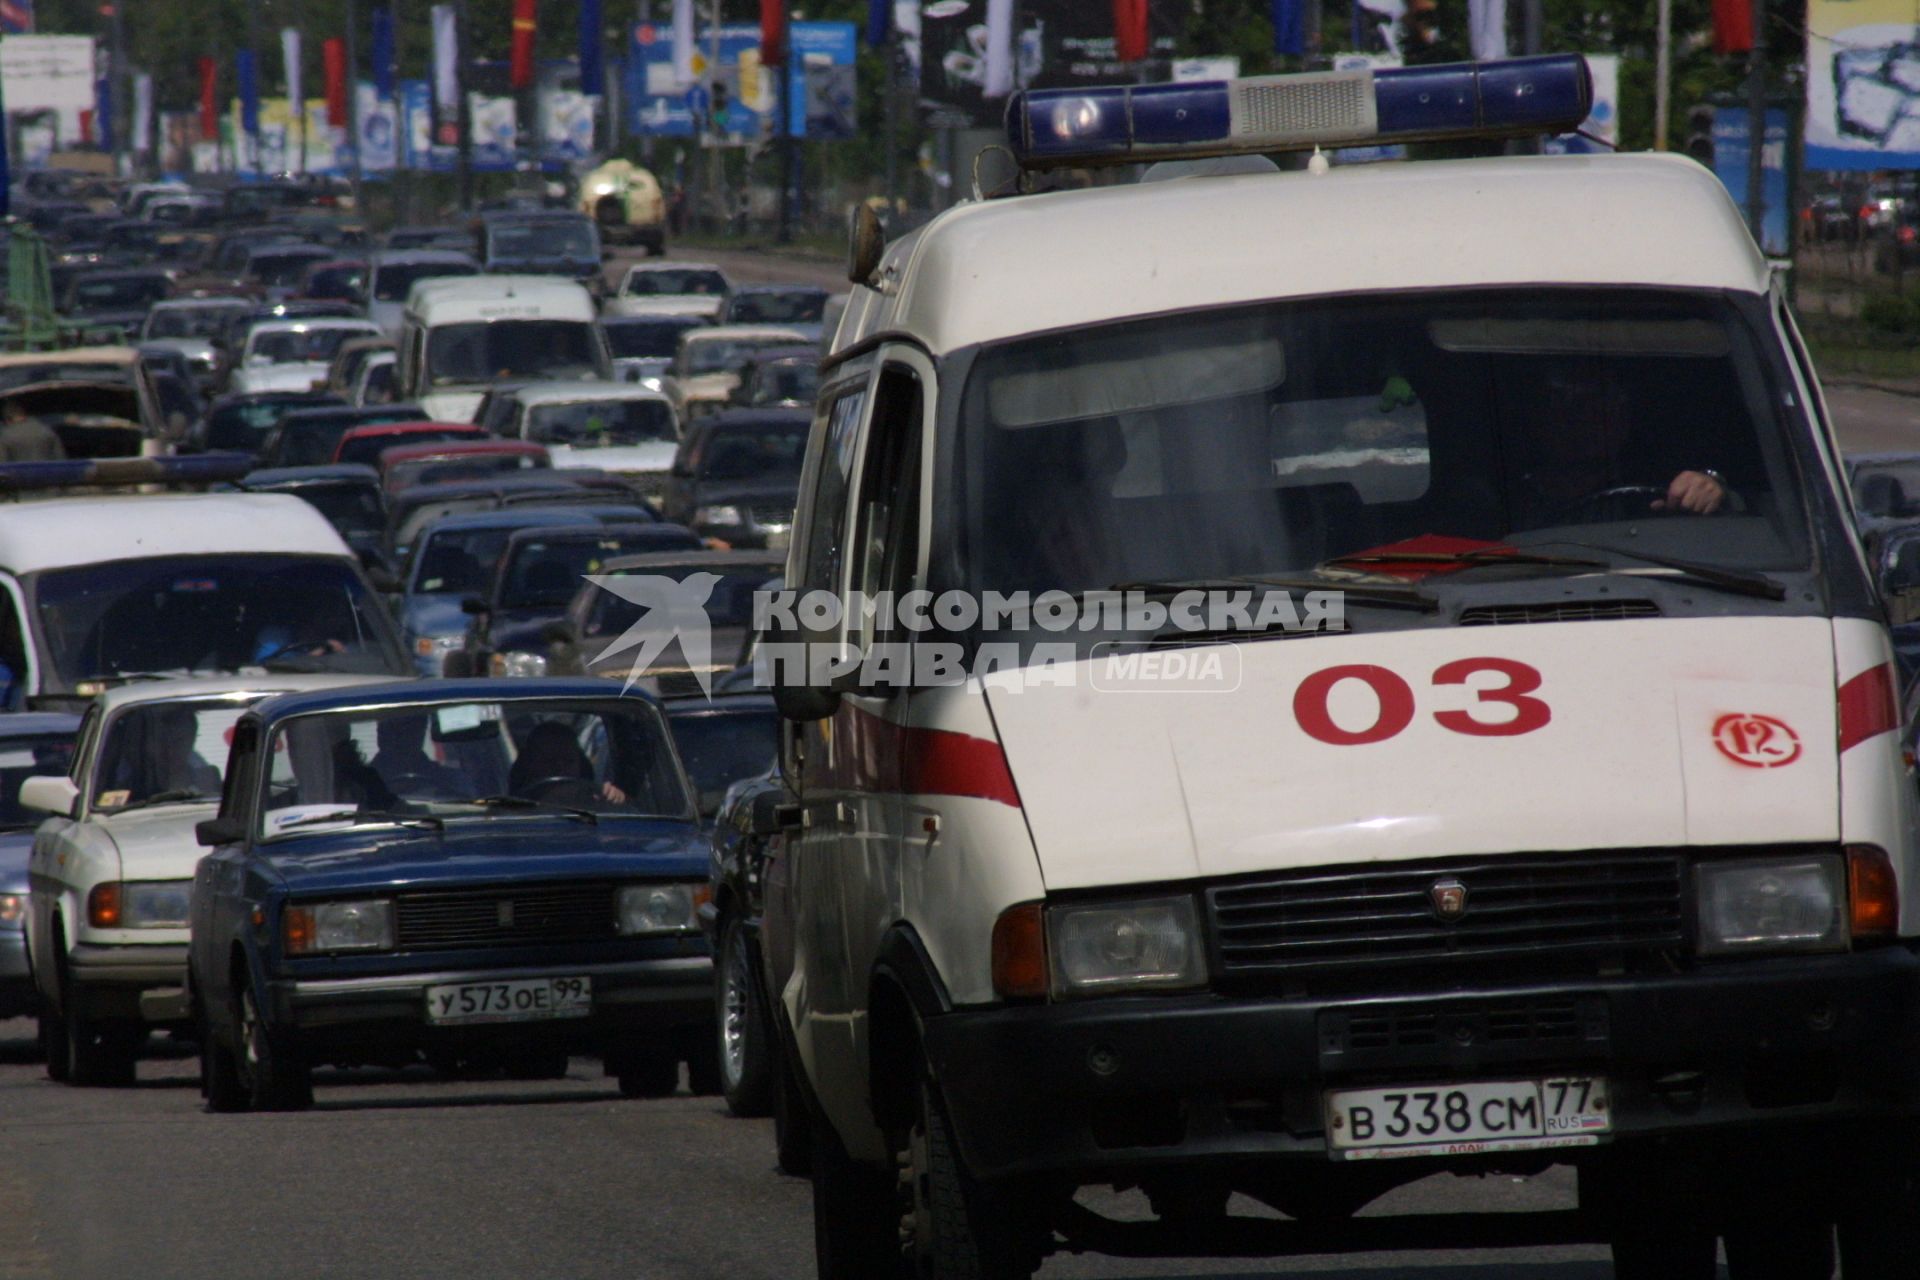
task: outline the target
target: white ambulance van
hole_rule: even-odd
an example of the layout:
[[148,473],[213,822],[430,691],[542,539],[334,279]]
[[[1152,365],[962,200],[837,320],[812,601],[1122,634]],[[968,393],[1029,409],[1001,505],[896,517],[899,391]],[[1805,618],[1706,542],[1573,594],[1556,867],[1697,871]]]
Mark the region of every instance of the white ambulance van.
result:
[[611,356],[589,291],[575,282],[546,276],[491,275],[431,278],[420,281],[410,291],[400,325],[397,355],[398,397],[416,402],[436,421],[470,423],[485,390],[495,382],[600,379],[611,377]]
[[[1481,1215],[1435,1243],[1609,1242],[1622,1276],[1711,1277],[1720,1240],[1735,1276],[1829,1276],[1913,1275],[1920,1066],[1920,891],[1913,766],[1902,757],[1886,617],[1856,538],[1822,394],[1779,285],[1717,180],[1670,155],[1522,156],[1277,170],[1234,154],[1568,131],[1587,114],[1591,79],[1578,56],[1486,64],[1016,95],[1009,146],[1026,170],[1204,158],[1127,183],[965,202],[888,247],[856,234],[853,296],[826,364],[786,584],[858,607],[775,612],[764,652],[828,651],[807,679],[777,673],[791,805],[767,867],[763,965],[785,1054],[788,1113],[808,1116],[821,1276],[1025,1277],[1052,1251],[1224,1256],[1409,1245],[1414,1226],[1352,1216],[1392,1186],[1424,1177],[1578,1170],[1579,1210]],[[891,642],[913,655],[909,674],[864,659]],[[1109,1215],[1086,1186],[1141,1196]]]

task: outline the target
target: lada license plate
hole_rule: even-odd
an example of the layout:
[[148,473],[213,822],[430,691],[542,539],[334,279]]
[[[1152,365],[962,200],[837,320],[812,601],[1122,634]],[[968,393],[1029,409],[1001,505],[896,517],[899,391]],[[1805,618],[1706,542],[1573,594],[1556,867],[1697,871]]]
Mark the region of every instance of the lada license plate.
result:
[[1612,1128],[1606,1080],[1595,1077],[1554,1077],[1543,1079],[1328,1091],[1325,1100],[1330,1155],[1337,1160],[1468,1154],[1593,1145]]
[[529,1021],[589,1016],[592,1008],[591,978],[580,976],[479,983],[461,983],[430,986],[427,991],[427,1021],[436,1025]]

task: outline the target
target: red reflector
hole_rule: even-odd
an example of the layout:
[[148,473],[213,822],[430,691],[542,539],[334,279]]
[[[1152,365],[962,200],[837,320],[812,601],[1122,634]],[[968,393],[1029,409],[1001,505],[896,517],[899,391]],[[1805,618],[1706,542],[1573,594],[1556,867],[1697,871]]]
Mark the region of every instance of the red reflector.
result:
[[1838,691],[1838,750],[1843,752],[1875,736],[1896,729],[1900,723],[1891,667],[1884,663],[1860,673],[1842,684]]

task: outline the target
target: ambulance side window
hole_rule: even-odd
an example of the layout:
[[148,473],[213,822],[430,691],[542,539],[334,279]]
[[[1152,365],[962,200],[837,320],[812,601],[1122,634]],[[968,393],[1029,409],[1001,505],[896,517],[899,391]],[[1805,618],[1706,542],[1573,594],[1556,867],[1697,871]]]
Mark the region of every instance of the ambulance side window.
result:
[[826,442],[810,504],[803,588],[840,592],[845,559],[848,490],[850,486],[852,465],[865,398],[864,386],[837,399],[829,408]]
[[[921,383],[911,370],[898,366],[887,366],[880,375],[858,497],[860,507],[853,545],[858,556],[853,579],[854,589],[871,597],[890,592],[897,596],[910,589],[918,555],[920,454],[923,399]],[[876,640],[875,628],[883,623],[876,613],[863,611],[859,641],[863,649]]]

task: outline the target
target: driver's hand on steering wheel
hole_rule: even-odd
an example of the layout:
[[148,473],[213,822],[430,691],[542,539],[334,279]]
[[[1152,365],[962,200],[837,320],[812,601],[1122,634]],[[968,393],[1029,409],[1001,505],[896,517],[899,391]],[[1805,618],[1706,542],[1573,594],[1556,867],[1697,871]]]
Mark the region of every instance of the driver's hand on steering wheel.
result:
[[1670,484],[1664,499],[1655,501],[1652,505],[1654,510],[1681,511],[1694,514],[1712,514],[1719,510],[1724,501],[1726,494],[1723,484],[1713,476],[1699,471],[1688,470],[1678,474]]
[[601,782],[600,791],[601,799],[614,804],[622,804],[626,802],[627,796],[625,792],[614,784],[611,780]]

